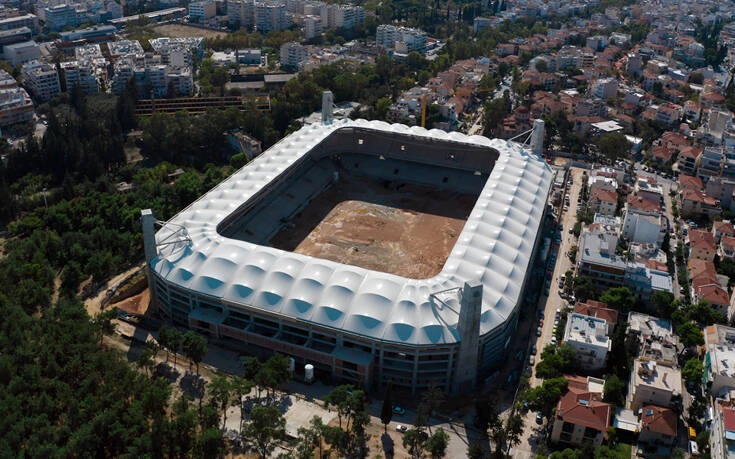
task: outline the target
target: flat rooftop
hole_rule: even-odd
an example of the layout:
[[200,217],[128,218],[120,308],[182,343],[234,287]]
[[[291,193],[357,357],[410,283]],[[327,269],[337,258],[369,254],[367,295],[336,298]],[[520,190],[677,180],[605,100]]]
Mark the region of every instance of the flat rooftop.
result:
[[586,344],[592,346],[607,348],[609,350],[611,345],[611,341],[606,334],[607,330],[607,324],[605,320],[577,313],[571,313],[568,318],[568,324],[566,327],[564,341],[573,341]]
[[668,391],[675,395],[682,393],[682,388],[681,371],[673,365],[668,365],[650,361],[635,359],[633,367],[633,388],[643,384],[663,391]]

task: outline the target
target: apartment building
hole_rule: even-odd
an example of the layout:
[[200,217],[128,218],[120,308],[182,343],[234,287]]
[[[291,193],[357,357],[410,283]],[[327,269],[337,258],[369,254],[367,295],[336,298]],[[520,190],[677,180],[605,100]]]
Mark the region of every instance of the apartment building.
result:
[[689,240],[690,258],[695,258],[712,262],[717,252],[717,247],[715,243],[713,234],[711,232],[703,230],[689,230]]
[[364,22],[365,13],[363,7],[350,5],[342,5],[321,3],[320,13],[322,25],[328,29],[337,28],[351,29]]
[[229,22],[232,26],[245,28],[248,29],[252,29],[255,24],[255,3],[251,0],[227,0],[226,5],[226,10]]
[[598,378],[575,376],[566,376],[569,382],[567,391],[558,402],[551,433],[551,441],[556,444],[576,446],[588,446],[596,447],[601,445],[608,429],[612,413],[612,406],[602,401],[602,394],[604,386],[604,381]]
[[735,407],[731,400],[727,400],[715,399],[713,410],[714,414],[710,428],[710,436],[711,458],[735,459]]
[[189,5],[189,15],[190,21],[195,22],[202,23],[209,19],[213,18],[216,14],[216,2],[207,0],[209,1],[201,1],[191,2]]
[[683,217],[701,216],[705,216],[709,217],[721,214],[722,210],[720,205],[720,201],[699,190],[687,189],[682,189],[680,196],[680,211]]
[[717,324],[706,327],[704,331],[704,346],[706,353],[704,361],[705,367],[703,382],[714,397],[724,397],[727,393],[735,388],[735,328]]
[[267,1],[265,2],[255,2],[254,11],[254,25],[256,30],[263,33],[266,33],[272,30],[285,30],[293,24],[292,16],[287,12],[285,3],[280,3],[273,1]]
[[300,63],[309,58],[310,54],[308,48],[296,42],[283,43],[280,50],[281,58],[281,65],[284,67],[289,67],[294,68],[298,67]]
[[677,440],[677,431],[678,417],[676,413],[668,408],[652,405],[646,405],[641,408],[640,424],[638,438],[638,447],[645,451],[647,449],[652,449],[658,452],[662,448],[670,450],[675,444]]
[[618,287],[624,285],[626,264],[626,258],[615,254],[618,239],[615,235],[600,233],[587,232],[582,234],[579,243],[578,275],[589,277],[593,284],[603,288]]
[[176,67],[188,66],[192,65],[194,56],[200,57],[203,55],[205,47],[203,37],[183,37],[179,38],[165,37],[158,37],[160,38],[150,39],[149,42],[155,53],[161,56],[161,62],[166,65],[172,65]]
[[5,87],[0,90],[0,127],[5,127],[20,123],[26,122],[32,120],[34,115],[34,107],[30,97],[24,88],[16,87]]
[[623,222],[622,237],[627,240],[634,243],[654,243],[660,248],[668,228],[668,220],[657,212],[647,212],[631,207],[626,209]]
[[589,94],[593,97],[605,100],[609,98],[613,98],[617,96],[618,83],[616,78],[602,78],[593,81],[590,86]]
[[391,25],[378,25],[376,32],[376,42],[377,46],[387,49],[394,48],[403,48],[409,52],[416,51],[424,54],[426,47],[426,40],[427,36],[426,32],[417,29],[405,27],[398,27]]
[[24,85],[38,101],[45,102],[55,98],[60,92],[60,85],[59,76],[56,67],[47,63],[34,60],[23,65],[21,72],[23,77]]
[[119,40],[107,44],[110,55],[114,62],[119,57],[127,55],[143,55],[146,53],[138,40]]
[[596,188],[591,191],[588,206],[591,211],[597,213],[610,216],[614,215],[617,207],[617,201],[618,197],[617,192],[600,188]]
[[313,38],[320,37],[323,32],[323,25],[322,20],[320,16],[312,15],[306,15],[303,19],[303,26],[304,38],[308,40]]
[[95,75],[95,69],[90,61],[82,61],[77,60],[64,62],[60,64],[63,82],[64,80],[66,91],[72,92],[73,88],[77,87],[85,94],[95,94],[99,92],[99,83]]
[[68,4],[60,4],[44,8],[44,15],[46,27],[53,31],[60,31],[67,27],[76,27],[86,20],[86,9],[79,9],[72,4],[66,3]]
[[590,371],[595,371],[604,367],[606,362],[608,352],[611,350],[611,339],[607,336],[608,329],[608,325],[604,319],[588,316],[574,312],[568,316],[564,334],[564,343],[577,351],[577,362],[583,370]]
[[676,364],[659,362],[655,360],[643,359],[634,359],[629,386],[628,404],[630,409],[637,410],[645,405],[654,405],[662,407],[671,407],[682,394],[681,372]]
[[607,328],[606,333],[609,337],[612,335],[614,328],[618,321],[618,311],[614,309],[608,308],[606,303],[593,300],[589,300],[586,302],[577,302],[574,306],[574,312],[583,315],[602,319],[605,321]]
[[36,15],[32,14],[26,14],[22,15],[16,16],[0,19],[0,30],[3,31],[17,29],[23,27],[27,27],[36,33],[38,30],[38,19]]

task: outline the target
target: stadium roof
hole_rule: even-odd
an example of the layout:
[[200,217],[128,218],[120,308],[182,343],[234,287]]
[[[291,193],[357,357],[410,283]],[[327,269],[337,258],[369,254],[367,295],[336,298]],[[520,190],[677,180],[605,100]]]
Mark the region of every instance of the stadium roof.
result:
[[[315,124],[306,126],[282,140],[175,216],[156,234],[160,253],[151,263],[152,269],[168,282],[185,289],[234,303],[374,339],[413,345],[433,345],[460,341],[456,326],[460,307],[457,295],[438,301],[431,294],[462,286],[465,281],[480,281],[484,286],[480,333],[484,334],[505,323],[519,303],[538,231],[543,219],[552,177],[551,168],[541,159],[513,142],[376,121],[342,120],[329,125]],[[466,223],[441,272],[430,279],[412,279],[224,237],[216,231],[219,224],[338,129],[353,127],[382,133],[409,135],[419,139],[434,140],[494,148],[499,156]],[[180,242],[166,245],[164,239],[173,240],[177,234],[186,236]]]

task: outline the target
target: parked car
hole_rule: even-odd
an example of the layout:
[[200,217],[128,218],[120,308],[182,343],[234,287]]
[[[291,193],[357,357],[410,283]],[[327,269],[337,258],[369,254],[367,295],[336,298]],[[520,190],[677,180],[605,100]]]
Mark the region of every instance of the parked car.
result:
[[554,345],[558,344],[557,343],[557,339],[556,336],[553,336],[551,340],[551,344]]
[[399,425],[396,426],[396,431],[403,433],[404,433],[408,430],[407,426],[399,424]]
[[536,415],[536,423],[540,425],[544,424],[543,423],[543,417],[541,413],[539,411]]
[[537,353],[537,349],[536,345],[533,345],[531,349],[531,355],[535,355]]
[[542,334],[542,329],[541,327],[537,327],[536,333],[537,337],[540,337]]
[[406,411],[405,409],[398,405],[394,405],[392,408],[394,414],[403,415],[405,415]]
[[530,365],[534,365],[535,361],[535,359],[534,355],[531,355],[529,358],[529,363]]

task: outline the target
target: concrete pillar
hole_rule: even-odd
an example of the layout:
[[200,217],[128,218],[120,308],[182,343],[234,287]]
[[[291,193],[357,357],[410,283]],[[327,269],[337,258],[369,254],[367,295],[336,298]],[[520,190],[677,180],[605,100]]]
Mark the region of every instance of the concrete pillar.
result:
[[157,255],[157,251],[155,237],[155,231],[154,227],[155,219],[153,216],[151,209],[143,209],[141,212],[141,220],[143,236],[145,258],[148,265]]
[[333,119],[333,95],[331,91],[324,91],[322,98],[322,123],[326,125],[332,123]]
[[542,155],[544,147],[543,143],[544,143],[545,130],[544,121],[540,119],[536,119],[534,122],[532,131],[531,136],[531,148],[533,153],[537,155]]
[[479,344],[479,331],[482,305],[483,287],[479,281],[471,281],[464,284],[460,306],[459,318],[457,328],[461,339],[456,372],[453,377],[452,392],[457,393],[471,390],[475,387],[477,373]]
[[143,209],[141,212],[141,221],[143,237],[146,266],[145,265],[146,274],[150,295],[150,303],[149,310],[152,312],[157,311],[158,306],[157,291],[151,271],[151,262],[157,257],[157,249],[155,237],[155,219],[152,213],[151,209]]

